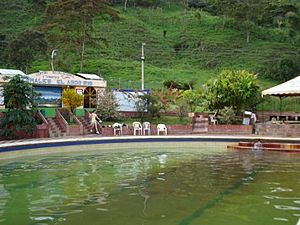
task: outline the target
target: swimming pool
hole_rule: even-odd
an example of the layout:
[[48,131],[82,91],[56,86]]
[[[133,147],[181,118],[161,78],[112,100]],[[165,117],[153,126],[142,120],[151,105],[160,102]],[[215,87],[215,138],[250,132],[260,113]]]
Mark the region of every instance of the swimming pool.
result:
[[300,217],[300,155],[276,152],[262,152],[226,150],[226,144],[218,143],[176,142],[172,143],[141,143],[94,145],[88,145],[51,148],[40,151],[27,151],[15,153],[3,154],[0,163],[0,224],[11,225],[33,224],[40,225],[50,224],[69,225],[94,225],[98,224],[109,225],[210,225],[222,224],[235,225],[248,225],[288,224],[295,225]]

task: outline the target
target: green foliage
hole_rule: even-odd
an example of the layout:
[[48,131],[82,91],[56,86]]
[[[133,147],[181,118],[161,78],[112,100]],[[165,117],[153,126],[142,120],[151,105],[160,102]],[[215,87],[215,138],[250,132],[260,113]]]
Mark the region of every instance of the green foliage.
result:
[[171,89],[170,91],[169,89],[167,90],[162,90],[164,91],[156,90],[152,92],[148,96],[148,112],[150,113],[151,117],[155,117],[159,118],[161,115],[161,113],[167,111],[171,103],[174,98],[174,94]]
[[139,113],[139,117],[141,118],[141,122],[145,121],[144,120],[145,115],[147,115],[148,107],[149,95],[147,94],[143,94],[145,95],[139,95],[135,101],[135,108],[138,113]]
[[21,76],[18,75],[13,77],[10,81],[5,84],[3,93],[5,106],[8,109],[0,121],[0,132],[1,136],[11,137],[15,137],[19,131],[23,131],[26,133],[32,133],[36,126],[36,122],[34,117],[35,113],[34,100],[36,94],[33,89],[32,85],[25,81]]
[[185,100],[186,99],[180,98],[176,101],[176,113],[180,120],[181,122],[185,116],[186,118],[186,115],[189,111],[190,106],[188,104]]
[[45,39],[44,38],[44,34],[38,31],[29,29],[30,30],[26,30],[18,35],[15,39],[10,42],[8,48],[8,54],[9,58],[8,59],[11,64],[20,69],[25,70],[28,66],[29,68],[36,57],[40,54],[40,55],[44,55],[46,53],[47,47],[47,43]]
[[[145,88],[150,89],[161,89],[163,81],[170,80],[187,82],[192,79],[196,81],[198,88],[208,80],[224,69],[256,71],[271,61],[275,61],[284,56],[293,57],[299,48],[299,32],[295,26],[291,32],[285,16],[281,28],[258,21],[252,21],[250,26],[251,38],[251,43],[245,46],[245,25],[237,19],[224,15],[222,11],[216,11],[212,14],[201,10],[201,24],[195,13],[195,9],[190,9],[185,7],[182,0],[174,1],[160,1],[159,7],[137,7],[138,0],[128,0],[128,7],[126,11],[119,9],[124,7],[124,0],[113,0],[118,5],[113,9],[118,10],[119,20],[112,20],[100,13],[92,19],[92,28],[86,43],[83,57],[84,61],[84,73],[100,73],[107,81],[109,88],[121,88],[140,89],[140,59],[141,43],[146,41],[145,52]],[[52,19],[48,21],[47,15],[43,15],[44,9],[32,11],[32,0],[0,0],[1,15],[0,38],[3,44],[2,50],[6,53],[8,41],[14,39],[16,35],[29,27],[34,29],[43,28],[47,31],[47,40],[49,44],[49,49],[58,48],[58,53],[55,64],[55,69],[72,73],[76,73],[80,70],[81,52],[82,46],[79,41],[80,32],[84,27],[76,17],[73,24],[69,21],[56,27]],[[49,58],[40,57],[36,58],[28,72],[34,72],[38,70],[49,70]],[[10,67],[6,63],[8,54],[4,54],[0,59],[0,64],[2,68]],[[216,8],[211,0],[200,0],[196,2],[205,2],[211,10]],[[69,11],[64,15],[59,7],[56,16],[60,15],[62,20],[67,18]],[[225,0],[218,10],[227,9]],[[262,81],[270,85],[275,83],[264,80]],[[262,8],[264,14],[269,9]],[[73,13],[83,13],[80,9],[78,11]],[[168,32],[164,38],[164,31]],[[222,21],[226,22],[224,27]],[[55,1],[46,1],[50,3]],[[288,1],[279,1],[283,3]]]
[[[192,118],[188,117],[184,117],[181,121],[177,116],[163,116],[163,115],[160,117],[153,117],[149,116],[144,118],[144,120],[150,122],[152,126],[153,125],[156,125],[162,123],[166,124],[167,125],[176,125],[180,124],[185,125],[190,125],[192,122]],[[131,124],[138,120],[135,118],[131,118],[126,117],[122,118],[118,118],[116,121],[120,123]],[[106,125],[113,125],[111,124],[115,121],[104,121],[103,124]]]
[[222,109],[226,107],[232,107],[237,115],[243,110],[247,108],[251,108],[255,107],[259,100],[259,87],[257,79],[255,75],[246,71],[222,71],[217,79],[212,80],[207,83],[204,90],[203,97],[208,104],[208,108],[213,111]]
[[267,77],[265,78],[270,78],[277,81],[284,82],[293,78],[299,74],[300,70],[300,65],[298,57],[290,58],[292,57],[283,57],[277,60],[273,61],[272,61],[263,68],[261,72],[263,76]]
[[196,81],[194,80],[192,80],[188,82],[181,82],[170,80],[165,80],[163,83],[164,87],[168,88],[169,89],[185,90],[194,89],[194,88]]
[[236,115],[234,110],[233,107],[225,107],[221,110],[220,110],[218,118],[220,123],[223,124],[236,124],[237,122]]
[[180,92],[178,98],[186,103],[187,103],[189,112],[195,112],[197,105],[198,107],[201,103],[201,100],[202,94],[201,90],[193,90],[189,89],[191,90],[187,90]]
[[89,44],[95,44],[96,39],[94,38],[92,34],[94,27],[93,20],[94,22],[95,17],[102,15],[102,16],[107,15],[111,16],[113,19],[117,19],[118,15],[116,11],[108,6],[106,0],[70,0],[68,1],[55,1],[48,5],[45,18],[46,23],[44,29],[56,44],[62,39],[63,39],[71,45],[70,47],[75,48],[80,54],[80,71],[82,71],[86,45]]
[[119,118],[119,113],[117,112],[118,106],[117,102],[112,92],[103,92],[98,95],[98,98],[97,111],[100,115],[101,119],[105,121],[106,120],[113,120]]

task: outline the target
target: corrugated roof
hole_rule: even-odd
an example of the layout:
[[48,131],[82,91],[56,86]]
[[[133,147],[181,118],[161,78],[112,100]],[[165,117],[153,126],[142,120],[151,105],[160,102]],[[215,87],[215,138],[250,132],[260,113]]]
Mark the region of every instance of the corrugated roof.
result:
[[95,74],[90,74],[80,73],[76,73],[76,75],[85,79],[90,80],[102,80],[104,79]]
[[25,76],[26,74],[20,70],[8,69],[0,69],[0,75],[6,75],[10,76],[15,75],[23,75]]

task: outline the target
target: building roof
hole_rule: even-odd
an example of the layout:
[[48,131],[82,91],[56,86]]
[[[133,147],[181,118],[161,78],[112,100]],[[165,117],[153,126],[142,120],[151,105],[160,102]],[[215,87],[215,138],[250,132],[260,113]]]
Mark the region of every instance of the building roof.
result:
[[300,76],[297,77],[286,82],[273,87],[266,90],[262,91],[262,96],[268,95],[281,97],[288,96],[300,96]]
[[20,70],[8,69],[0,69],[0,75],[12,76],[17,75],[21,75],[25,76],[26,74]]
[[76,73],[76,75],[87,80],[102,80],[104,79],[96,74],[90,74],[80,73]]

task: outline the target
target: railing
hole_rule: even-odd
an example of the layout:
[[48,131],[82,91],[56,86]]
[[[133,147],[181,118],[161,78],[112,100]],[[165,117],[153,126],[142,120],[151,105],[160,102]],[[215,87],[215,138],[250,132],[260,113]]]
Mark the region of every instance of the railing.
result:
[[86,109],[84,109],[84,115],[85,119],[89,120],[89,119],[91,115],[91,113]]
[[80,127],[80,135],[83,135],[84,131],[83,130],[83,125],[77,117],[71,112],[70,113],[70,117],[72,117],[76,124],[78,124]]
[[[43,123],[41,124],[44,124],[46,127],[46,131],[48,132],[44,133],[43,133],[42,137],[49,137],[51,131],[49,130],[51,130],[49,122],[47,120],[42,113],[38,110],[37,109],[37,114],[35,115],[37,115],[39,119],[41,119]],[[38,130],[37,131],[38,133]]]
[[63,117],[58,109],[56,109],[56,116],[55,116],[58,121],[62,127],[66,130],[66,134],[68,135],[70,134],[70,130],[68,122],[66,121],[64,117]]
[[42,113],[38,110],[37,113],[38,117],[42,120],[45,125],[46,123],[46,125],[49,130],[49,123],[48,122]]

